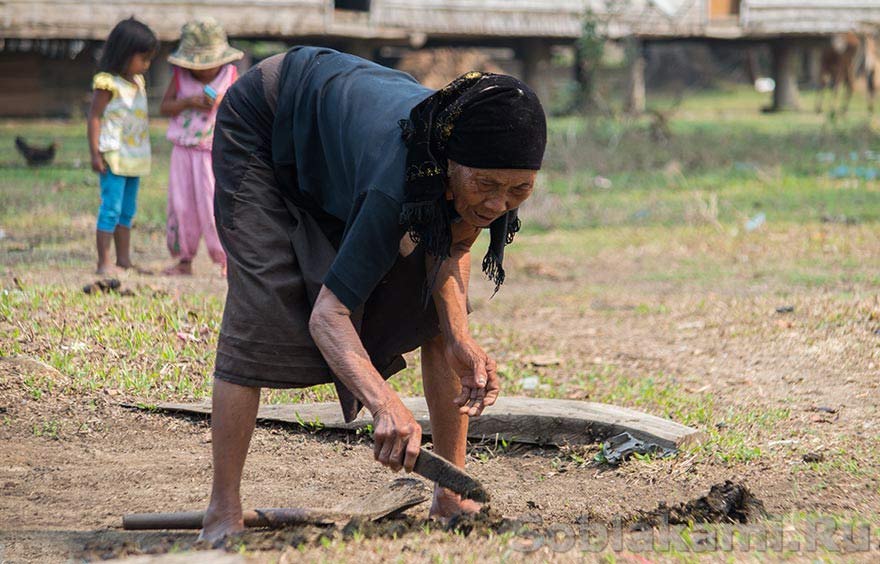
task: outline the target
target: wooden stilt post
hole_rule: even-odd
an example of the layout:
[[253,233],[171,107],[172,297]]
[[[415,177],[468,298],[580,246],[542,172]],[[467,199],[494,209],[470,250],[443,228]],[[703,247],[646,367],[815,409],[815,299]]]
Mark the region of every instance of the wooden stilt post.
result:
[[627,49],[629,72],[629,76],[625,109],[627,113],[638,115],[644,112],[646,108],[646,96],[645,73],[646,62],[644,55],[644,46],[643,41],[635,37],[631,37],[627,42]]
[[797,80],[798,62],[798,47],[791,39],[779,39],[772,44],[775,87],[773,97],[773,105],[767,110],[773,112],[795,110],[799,109],[799,100]]

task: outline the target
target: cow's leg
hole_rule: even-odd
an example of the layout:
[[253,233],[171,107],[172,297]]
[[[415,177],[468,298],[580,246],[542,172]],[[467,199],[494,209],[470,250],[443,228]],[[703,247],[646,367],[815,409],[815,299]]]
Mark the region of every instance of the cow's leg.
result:
[[844,91],[844,98],[841,107],[841,115],[846,115],[848,111],[849,105],[852,98],[855,84],[855,80],[854,71],[850,68],[843,73]]
[[822,112],[823,99],[825,92],[829,85],[828,76],[823,72],[820,76],[818,89],[816,99],[816,103],[815,110],[817,114],[821,114]]
[[833,119],[836,117],[838,110],[839,85],[840,81],[838,76],[832,76],[830,88],[829,117]]

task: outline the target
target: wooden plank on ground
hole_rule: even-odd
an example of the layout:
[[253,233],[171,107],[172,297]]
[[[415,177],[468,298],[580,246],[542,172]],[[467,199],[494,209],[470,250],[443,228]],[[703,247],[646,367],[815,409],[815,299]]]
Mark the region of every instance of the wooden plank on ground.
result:
[[[607,404],[569,400],[519,397],[502,397],[479,417],[470,419],[468,436],[473,439],[498,438],[506,441],[542,445],[587,444],[598,442],[625,431],[639,439],[653,442],[665,447],[672,448],[699,441],[702,433],[696,429],[682,425],[673,421],[630,409]],[[335,402],[319,403],[262,405],[259,410],[258,419],[263,421],[313,425],[331,429],[354,431],[365,427],[373,421],[365,409],[359,418],[349,423],[344,422],[339,405]],[[424,435],[431,435],[427,406],[424,397],[403,398],[404,403],[422,427]],[[208,403],[192,404],[160,403],[155,406],[157,410],[198,414],[210,414],[211,409]]]

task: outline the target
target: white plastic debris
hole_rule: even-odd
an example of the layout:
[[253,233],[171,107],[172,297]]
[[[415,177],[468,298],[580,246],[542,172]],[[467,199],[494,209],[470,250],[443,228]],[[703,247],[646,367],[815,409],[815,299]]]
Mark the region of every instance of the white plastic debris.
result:
[[536,376],[531,376],[523,378],[519,382],[523,390],[535,390],[538,386],[539,382],[539,378]]
[[775,91],[775,79],[768,77],[760,77],[755,80],[754,87],[757,92],[762,93],[769,93]]

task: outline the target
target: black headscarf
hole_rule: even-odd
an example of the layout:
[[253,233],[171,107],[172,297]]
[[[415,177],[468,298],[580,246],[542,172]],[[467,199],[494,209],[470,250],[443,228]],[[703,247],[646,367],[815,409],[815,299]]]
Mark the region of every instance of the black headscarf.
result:
[[[400,219],[414,241],[424,246],[426,252],[442,261],[450,256],[451,226],[457,215],[451,202],[445,200],[448,158],[467,167],[490,169],[540,169],[546,144],[546,121],[543,109],[535,93],[522,82],[510,76],[470,71],[412,108],[409,119],[400,122],[408,149],[407,160],[405,200]],[[483,271],[495,284],[496,293],[506,276],[502,264],[505,245],[511,243],[520,226],[516,210],[511,210],[490,225],[490,245],[482,264]]]

